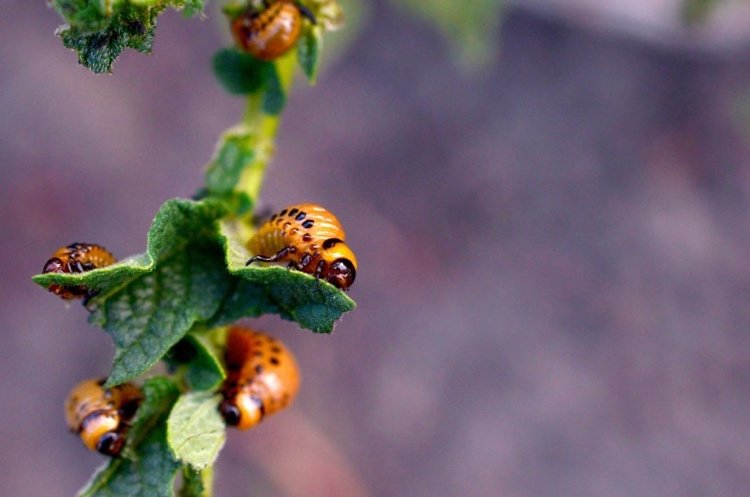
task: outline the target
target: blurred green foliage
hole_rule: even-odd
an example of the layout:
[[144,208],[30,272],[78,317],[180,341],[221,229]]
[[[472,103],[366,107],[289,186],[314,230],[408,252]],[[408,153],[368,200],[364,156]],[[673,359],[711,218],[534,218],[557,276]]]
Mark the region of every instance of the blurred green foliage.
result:
[[459,59],[469,67],[486,64],[491,61],[498,48],[498,34],[501,23],[505,0],[395,0],[390,0],[396,5],[436,25],[444,35],[451,41]]
[[684,21],[688,24],[697,24],[706,21],[719,5],[725,1],[723,0],[684,0],[682,6],[682,16]]

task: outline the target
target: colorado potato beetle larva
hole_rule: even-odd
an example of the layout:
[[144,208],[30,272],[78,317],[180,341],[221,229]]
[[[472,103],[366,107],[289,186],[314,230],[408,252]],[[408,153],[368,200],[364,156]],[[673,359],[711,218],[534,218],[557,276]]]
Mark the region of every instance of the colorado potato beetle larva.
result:
[[326,209],[310,202],[290,206],[275,214],[261,226],[248,243],[248,249],[255,255],[247,261],[247,265],[256,262],[287,262],[288,266],[323,279],[343,290],[348,289],[355,280],[357,269],[357,260],[355,255],[345,242],[345,233],[338,219]]
[[[101,245],[78,242],[59,248],[45,264],[42,273],[81,273],[111,265],[116,262],[115,257]],[[50,285],[48,290],[66,300],[84,297],[88,295],[88,289],[82,286],[72,287],[63,287],[59,285]]]
[[300,381],[300,375],[296,360],[290,351],[277,339],[242,326],[233,326],[228,333],[226,352],[225,356],[228,375],[222,387],[223,399],[219,407],[220,412],[228,425],[244,430],[254,427],[266,417],[290,405],[298,392]]
[[303,16],[307,18],[314,23],[315,19],[310,11],[293,0],[274,0],[264,2],[265,8],[257,13],[250,9],[236,18],[231,23],[231,30],[236,43],[244,50],[260,60],[269,61],[276,59],[285,53],[295,45],[301,34]]
[[115,457],[119,455],[125,443],[125,437],[129,424],[142,399],[142,394],[139,388],[132,384],[126,383],[106,389],[102,386],[106,380],[89,379],[81,382],[72,389],[65,403],[65,410],[66,422],[71,431],[77,433],[86,447],[106,455]]

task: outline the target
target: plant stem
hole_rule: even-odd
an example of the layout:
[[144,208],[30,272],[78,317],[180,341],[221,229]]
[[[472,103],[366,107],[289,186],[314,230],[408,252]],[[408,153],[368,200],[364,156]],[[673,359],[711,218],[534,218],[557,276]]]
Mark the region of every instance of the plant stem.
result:
[[[256,143],[254,160],[242,171],[237,186],[237,190],[246,194],[256,203],[259,196],[267,166],[275,153],[275,140],[280,122],[280,115],[269,115],[263,111],[263,93],[259,93],[248,96],[245,113],[241,125],[245,127],[247,132],[255,136]],[[296,54],[292,52],[276,61],[276,69],[284,92],[288,95],[292,87],[294,71],[296,64]]]

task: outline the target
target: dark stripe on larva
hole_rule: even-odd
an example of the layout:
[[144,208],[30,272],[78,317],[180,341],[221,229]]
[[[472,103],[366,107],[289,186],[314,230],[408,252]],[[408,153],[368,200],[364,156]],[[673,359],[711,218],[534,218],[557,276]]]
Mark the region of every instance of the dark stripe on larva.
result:
[[312,227],[314,225],[314,221],[312,220],[306,220],[302,225],[303,227],[308,229]]
[[307,214],[303,211],[301,211],[296,217],[295,219],[298,221],[299,221],[303,220],[306,216]]
[[78,430],[79,434],[86,429],[87,425],[97,418],[101,416],[108,416],[111,414],[109,410],[102,409],[98,409],[86,415],[83,420],[81,420]]

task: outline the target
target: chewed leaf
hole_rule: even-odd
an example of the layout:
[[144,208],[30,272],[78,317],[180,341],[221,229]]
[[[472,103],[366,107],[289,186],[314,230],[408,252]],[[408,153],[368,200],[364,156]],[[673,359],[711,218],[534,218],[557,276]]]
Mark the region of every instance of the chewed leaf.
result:
[[229,271],[241,279],[227,299],[214,320],[214,324],[226,324],[242,317],[259,315],[266,312],[278,313],[284,318],[296,321],[303,327],[318,332],[331,332],[335,322],[343,313],[354,309],[357,305],[345,293],[326,282],[304,273],[276,266],[244,266],[250,255],[241,240],[245,237],[241,234],[242,227],[239,223],[231,221],[221,221],[220,232],[226,249],[226,261]]
[[52,0],[51,4],[63,18],[67,24],[58,29],[57,33],[61,36],[64,46],[77,51],[79,63],[98,73],[110,72],[114,62],[123,50],[128,47],[144,53],[151,52],[158,15],[168,7],[184,11],[186,15],[194,15],[203,11],[205,0],[134,0],[106,1]]
[[168,442],[176,458],[180,461],[188,464],[197,470],[201,470],[213,464],[219,452],[225,441],[225,424],[218,409],[220,395],[208,392],[192,392],[181,396],[175,405],[169,417],[167,424],[168,430],[167,434]]

